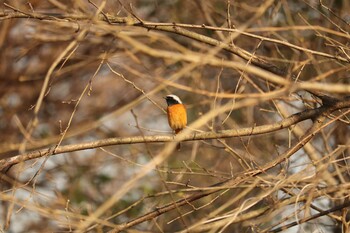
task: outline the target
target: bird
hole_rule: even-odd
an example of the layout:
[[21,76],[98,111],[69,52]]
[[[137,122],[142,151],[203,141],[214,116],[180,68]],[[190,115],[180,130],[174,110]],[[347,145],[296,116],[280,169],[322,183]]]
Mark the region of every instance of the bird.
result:
[[[175,135],[179,133],[186,127],[187,123],[187,114],[186,109],[184,105],[178,96],[172,94],[165,97],[164,98],[167,103],[167,112],[168,122],[171,129],[175,131]],[[179,150],[181,146],[180,147],[180,142],[177,146],[178,151]]]

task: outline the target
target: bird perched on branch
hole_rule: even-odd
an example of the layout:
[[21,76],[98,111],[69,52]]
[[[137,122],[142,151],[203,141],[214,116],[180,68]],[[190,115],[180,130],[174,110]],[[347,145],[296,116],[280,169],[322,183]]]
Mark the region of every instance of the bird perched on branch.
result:
[[[166,101],[168,106],[167,109],[168,122],[170,127],[174,130],[175,134],[178,134],[181,130],[185,128],[187,124],[187,116],[186,109],[179,97],[175,95],[166,95],[168,96],[164,97]],[[180,148],[180,143],[177,146],[178,151]]]

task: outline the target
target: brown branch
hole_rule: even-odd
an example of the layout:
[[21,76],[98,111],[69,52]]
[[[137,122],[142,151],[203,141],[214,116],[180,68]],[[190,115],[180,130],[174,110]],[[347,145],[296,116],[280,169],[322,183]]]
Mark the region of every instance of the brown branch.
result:
[[310,216],[300,220],[297,223],[296,221],[288,224],[284,226],[274,229],[268,232],[280,232],[287,229],[300,224],[307,222],[312,220],[329,214],[333,212],[338,211],[350,206],[350,202],[346,202],[342,204],[321,212],[317,214]]
[[[284,76],[286,75],[286,71],[270,63],[262,58],[252,54],[245,50],[228,43],[226,43],[186,29],[184,28],[199,28],[220,31],[228,31],[246,35],[261,40],[280,44],[309,53],[335,59],[344,62],[349,62],[348,59],[339,56],[335,56],[310,50],[294,45],[290,43],[255,35],[240,31],[236,29],[213,27],[202,25],[179,24],[175,23],[156,23],[144,21],[139,21],[142,20],[134,16],[132,17],[117,17],[102,13],[98,14],[98,20],[103,21],[109,24],[124,24],[131,26],[143,27],[149,30],[157,30],[175,33],[210,45],[221,48],[232,53],[257,66],[278,75]],[[21,18],[30,18],[42,20],[53,20],[57,19],[66,20],[85,20],[92,19],[92,16],[84,15],[80,15],[46,14],[48,13],[43,14],[23,12],[19,12],[12,8],[15,12],[7,13],[9,12],[0,13],[0,19]]]
[[[327,108],[322,111],[316,115],[315,122],[305,135],[293,146],[285,152],[280,155],[274,160],[267,163],[259,169],[255,169],[237,174],[232,178],[226,181],[221,182],[215,184],[209,187],[218,187],[218,189],[202,191],[199,191],[194,194],[179,200],[175,203],[170,203],[135,219],[120,225],[111,231],[109,232],[119,232],[143,222],[150,220],[166,212],[173,210],[177,206],[182,206],[206,196],[213,194],[222,189],[219,188],[225,189],[229,187],[235,187],[251,178],[256,176],[269,170],[292,156],[296,152],[300,149],[307,143],[322,129],[344,115],[341,115],[327,123],[328,124],[323,124],[326,116],[332,112],[337,110],[337,108]],[[349,109],[345,114],[349,113],[350,111]],[[348,104],[350,104],[350,100],[349,98]],[[350,105],[346,107],[348,108],[350,107]]]
[[203,61],[203,54],[198,54],[192,53],[190,57],[188,54],[176,53],[165,50],[155,49],[150,47],[145,44],[138,41],[125,34],[118,33],[118,37],[140,51],[150,55],[153,57],[158,57],[186,61],[193,63],[199,63],[202,65],[204,61],[208,65],[219,67],[231,68],[241,70],[255,75],[263,79],[263,80],[287,87],[290,91],[290,92],[298,90],[313,90],[329,92],[338,93],[350,93],[350,85],[342,84],[325,83],[313,82],[295,82],[273,73],[267,71],[256,66],[249,65],[239,62],[224,60],[218,58],[212,57],[211,59],[207,59]]
[[[295,124],[308,119],[314,119],[325,112],[332,112],[336,110],[350,107],[350,98],[347,99],[338,101],[331,106],[322,106],[315,109],[311,109],[291,115],[291,116],[273,124],[263,125],[254,127],[250,127],[238,129],[225,130],[218,132],[212,132],[194,133],[184,136],[182,141],[205,140],[223,138],[249,136],[269,133],[290,127]],[[55,146],[18,155],[5,159],[0,160],[0,170],[13,165],[17,164],[21,162],[46,156],[49,156],[64,153],[96,148],[108,146],[128,144],[169,142],[174,141],[174,137],[166,135],[154,135],[150,136],[141,136],[118,138],[111,138],[99,140],[91,142],[61,146],[56,148]]]
[[[316,51],[299,46],[286,41],[271,38],[258,35],[237,29],[228,28],[216,27],[205,25],[204,24],[200,25],[187,24],[173,23],[162,23],[144,22],[144,25],[148,27],[156,27],[157,30],[159,26],[169,26],[174,27],[174,26],[182,28],[201,29],[206,29],[216,31],[234,32],[253,38],[266,42],[269,42],[286,46],[303,52],[320,56],[324,57],[338,60],[344,62],[350,62],[349,59],[342,57],[338,55],[332,55],[327,53]],[[315,28],[320,29],[319,27],[315,26]]]

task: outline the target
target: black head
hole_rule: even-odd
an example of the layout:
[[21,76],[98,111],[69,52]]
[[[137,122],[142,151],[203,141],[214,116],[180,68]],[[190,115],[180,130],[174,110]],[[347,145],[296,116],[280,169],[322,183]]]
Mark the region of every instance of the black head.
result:
[[179,97],[175,95],[166,95],[168,96],[164,97],[166,101],[168,106],[174,105],[177,104],[182,104],[182,103]]

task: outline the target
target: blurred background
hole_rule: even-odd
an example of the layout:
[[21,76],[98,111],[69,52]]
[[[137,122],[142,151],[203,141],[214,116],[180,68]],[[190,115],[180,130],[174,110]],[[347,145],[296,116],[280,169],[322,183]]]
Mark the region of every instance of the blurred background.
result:
[[[229,51],[209,45],[199,37],[195,39],[156,27],[152,29],[129,23],[107,23],[104,17],[120,17],[125,20],[138,18],[150,23],[186,24],[185,29],[197,35],[203,35],[255,55],[282,71],[285,79],[303,81],[349,85],[350,35],[350,4],[349,0],[327,1],[245,1],[125,0],[121,1],[5,0],[0,3],[0,160],[28,152],[57,145],[69,145],[114,137],[128,137],[142,135],[172,135],[165,113],[166,103],[162,97],[168,94],[177,94],[186,105],[189,123],[201,118],[205,113],[231,102],[234,109],[212,118],[195,131],[216,131],[272,124],[294,113],[320,106],[321,101],[303,90],[282,91],[279,95],[236,109],[234,104],[251,99],[258,99],[283,87],[243,70],[208,63],[205,59],[240,62],[249,66],[249,61]],[[349,156],[349,114],[322,129],[309,145],[293,155],[289,161],[264,174],[239,186],[223,189],[214,194],[145,222],[138,224],[130,229],[153,232],[172,232],[190,229],[195,232],[263,232],[332,207],[349,197],[349,171],[346,162]],[[124,184],[132,178],[165,147],[167,143],[149,143],[112,146],[55,155],[21,163],[4,170],[1,176],[1,190],[0,227],[3,232],[73,232],[85,218],[93,213]],[[83,230],[89,232],[107,232],[117,225],[127,222],[192,193],[188,189],[201,189],[230,178],[236,173],[261,166],[284,152],[298,141],[314,122],[309,120],[289,128],[265,135],[214,140],[183,142],[181,151],[174,151],[167,160],[133,185],[123,197],[103,212],[98,221]],[[284,232],[340,232],[349,220],[342,211],[285,230]],[[337,92],[331,88],[327,94],[335,98],[342,98],[350,94]],[[103,6],[103,15],[96,17],[98,6]],[[249,201],[254,201],[249,209],[244,205]],[[204,61],[190,62],[200,56]],[[233,29],[229,31],[214,30],[219,28]],[[327,188],[321,196],[319,190]]]

